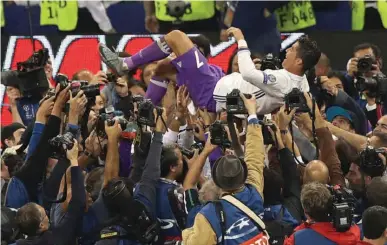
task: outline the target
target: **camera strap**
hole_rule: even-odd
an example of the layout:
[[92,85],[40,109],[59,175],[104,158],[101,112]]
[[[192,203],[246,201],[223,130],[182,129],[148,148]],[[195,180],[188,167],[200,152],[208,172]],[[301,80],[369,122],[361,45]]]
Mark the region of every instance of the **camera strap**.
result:
[[238,138],[233,121],[233,116],[229,114],[227,116],[227,122],[229,129],[229,130],[231,137],[231,144],[234,150],[237,157],[240,158],[244,158],[244,154],[241,146],[239,143]]

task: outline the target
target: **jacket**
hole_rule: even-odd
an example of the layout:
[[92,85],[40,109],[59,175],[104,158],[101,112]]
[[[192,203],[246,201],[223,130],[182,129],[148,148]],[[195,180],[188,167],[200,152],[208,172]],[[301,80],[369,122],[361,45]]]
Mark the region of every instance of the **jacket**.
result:
[[[245,187],[242,192],[235,194],[235,197],[250,207],[250,201],[254,200],[258,202],[253,208],[254,211],[259,212],[263,212],[262,200],[263,192],[263,179],[264,157],[263,139],[260,126],[256,124],[249,124],[254,119],[250,119],[247,132],[245,159],[248,169],[248,174]],[[217,244],[217,235],[211,225],[210,220],[206,216],[209,210],[202,210],[196,217],[192,228],[186,229],[182,233],[184,245]],[[239,223],[239,227],[243,228],[247,221],[242,220],[240,221],[245,223]],[[212,209],[213,205],[209,206],[207,204],[207,209]],[[227,207],[224,207],[225,211]],[[226,219],[226,224],[228,223]]]
[[350,245],[356,245],[360,238],[360,230],[357,225],[353,225],[348,231],[344,232],[337,232],[331,223],[327,222],[322,222],[311,224],[305,222],[296,228],[294,233],[290,237],[285,240],[284,245],[296,245],[311,244],[311,241],[313,241],[313,245]]

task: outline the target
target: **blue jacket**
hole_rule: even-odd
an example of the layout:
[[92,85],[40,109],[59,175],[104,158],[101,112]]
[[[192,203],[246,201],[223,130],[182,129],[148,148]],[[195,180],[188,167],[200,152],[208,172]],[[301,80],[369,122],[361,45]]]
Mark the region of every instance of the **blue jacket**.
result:
[[[246,214],[230,203],[224,200],[220,200],[225,214],[225,229],[226,231],[224,235],[225,245],[236,244],[241,244],[251,239],[255,239],[263,234],[257,226]],[[233,196],[243,203],[258,215],[264,212],[262,198],[255,188],[251,185],[247,184],[243,190],[235,194]],[[214,203],[209,203],[199,212],[208,220],[217,236],[218,243],[221,243],[222,235],[222,231],[220,221],[218,217]]]
[[178,185],[171,181],[160,179],[157,186],[156,207],[156,214],[158,219],[160,223],[160,229],[161,227],[160,233],[161,239],[164,241],[177,240],[181,240],[181,231],[178,225],[172,210],[168,197],[168,193],[169,189],[174,188]]
[[[280,205],[273,205],[268,207],[264,209],[263,220],[266,221],[271,221],[276,220],[279,214],[280,214],[281,208],[284,205],[278,204]],[[283,208],[283,214],[282,221],[293,225],[293,227],[295,227],[299,225],[299,223],[290,213],[284,206]]]

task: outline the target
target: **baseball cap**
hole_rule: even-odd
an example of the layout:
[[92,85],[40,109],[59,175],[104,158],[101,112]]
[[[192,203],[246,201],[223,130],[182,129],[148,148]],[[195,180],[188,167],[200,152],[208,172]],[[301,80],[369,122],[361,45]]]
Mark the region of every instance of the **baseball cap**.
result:
[[327,121],[332,122],[335,117],[340,116],[341,116],[347,119],[352,123],[353,121],[353,119],[349,112],[343,108],[338,106],[331,106],[326,112]]
[[24,128],[25,130],[25,126],[19,123],[13,123],[11,124],[6,126],[2,128],[1,133],[1,143],[4,148],[5,142],[5,140],[11,137],[15,131],[16,131],[21,128]]

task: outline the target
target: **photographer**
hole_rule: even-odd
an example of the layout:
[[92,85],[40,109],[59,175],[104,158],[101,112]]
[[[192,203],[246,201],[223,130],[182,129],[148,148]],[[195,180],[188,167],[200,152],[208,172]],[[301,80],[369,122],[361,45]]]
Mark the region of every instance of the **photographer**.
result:
[[363,215],[364,237],[363,241],[356,244],[358,245],[382,245],[387,244],[387,208],[380,206],[374,206],[369,208],[365,211]]
[[355,244],[360,238],[360,230],[356,225],[351,224],[350,228],[345,231],[341,232],[337,230],[332,222],[332,216],[331,212],[333,211],[332,206],[334,202],[334,197],[326,186],[320,183],[313,182],[304,185],[301,194],[301,202],[307,218],[306,222],[297,227],[292,235],[285,240],[285,245],[302,244],[308,244],[312,242],[316,244]]
[[77,156],[78,158],[78,151],[77,142],[75,141],[72,149],[67,151],[67,157],[71,164],[70,172],[72,196],[69,205],[67,215],[63,218],[59,224],[50,226],[50,222],[48,217],[45,212],[44,208],[35,203],[30,202],[21,207],[16,214],[16,218],[20,231],[29,237],[26,239],[18,240],[15,245],[30,244],[71,244],[75,241],[76,225],[80,217],[82,216],[85,205],[86,195],[85,197],[84,180],[81,168],[78,165]]
[[[183,240],[184,244],[210,244],[227,243],[232,242],[236,244],[241,244],[247,241],[258,244],[261,242],[266,244],[268,239],[265,232],[261,232],[260,227],[263,223],[257,224],[250,220],[249,216],[228,201],[222,199],[227,197],[237,202],[241,202],[245,205],[253,212],[257,214],[263,212],[263,181],[264,153],[262,135],[256,114],[257,107],[255,98],[248,99],[241,93],[244,103],[249,114],[249,124],[247,130],[247,136],[245,157],[245,161],[241,160],[233,155],[227,155],[220,158],[216,161],[212,169],[212,174],[215,184],[222,189],[223,197],[220,201],[220,205],[212,202],[203,207],[195,219],[193,227],[183,231]],[[237,230],[234,223],[238,221],[244,220],[244,225]],[[220,215],[221,209],[226,217],[222,220]],[[235,237],[235,239],[230,240],[230,237]]]
[[59,92],[60,85],[58,85],[56,90],[58,95],[54,104],[53,109],[47,123],[36,149],[26,161],[24,165],[15,175],[10,181],[8,187],[5,203],[6,206],[14,208],[18,208],[29,202],[43,203],[39,197],[38,188],[38,184],[42,182],[43,177],[46,173],[47,161],[50,156],[51,152],[48,140],[58,135],[59,133],[61,120],[60,116],[68,99],[70,86]]
[[[307,37],[302,37],[291,47],[286,50],[286,57],[282,63],[284,69],[278,70],[270,70],[268,69],[264,71],[257,70],[254,63],[251,58],[249,49],[242,33],[239,29],[232,27],[227,30],[227,34],[234,37],[238,43],[238,61],[240,73],[241,73],[244,80],[259,88],[263,92],[274,98],[282,99],[287,94],[294,88],[297,88],[303,92],[309,92],[309,87],[308,82],[304,73],[316,65],[320,57],[321,53],[316,43]],[[263,114],[270,112],[266,110]]]

